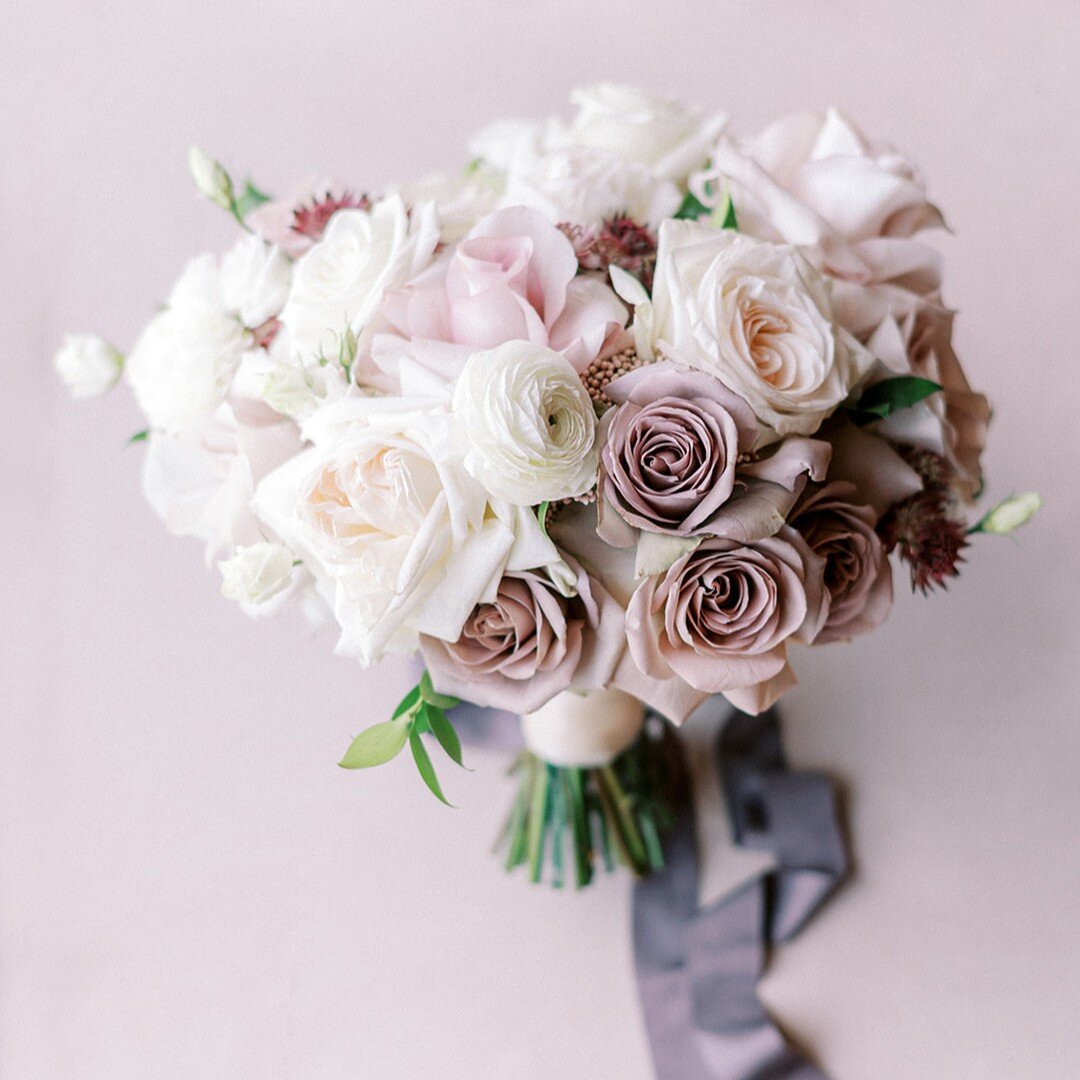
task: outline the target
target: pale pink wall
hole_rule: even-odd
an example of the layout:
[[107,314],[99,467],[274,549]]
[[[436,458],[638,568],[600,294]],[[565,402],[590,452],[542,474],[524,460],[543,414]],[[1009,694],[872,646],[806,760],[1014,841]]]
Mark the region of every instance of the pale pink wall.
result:
[[497,758],[475,755],[476,773],[449,778],[460,811],[439,808],[404,766],[358,777],[333,767],[352,733],[390,707],[404,679],[396,667],[363,674],[291,622],[254,625],[219,596],[197,546],[170,539],[138,497],[139,450],[122,443],[141,424],[126,394],[76,408],[53,382],[47,360],[65,329],[96,328],[127,345],[190,253],[228,241],[230,222],[192,195],[183,155],[195,140],[278,191],[306,172],[337,174],[363,186],[462,161],[467,133],[498,114],[554,110],[572,83],[603,76],[633,80],[727,109],[745,130],[789,109],[836,103],[919,160],[957,235],[942,240],[963,356],[999,410],[987,465],[992,497],[1037,485],[1049,505],[1019,542],[982,542],[951,595],[926,602],[902,596],[888,628],[855,646],[814,654],[786,711],[795,761],[830,767],[847,781],[859,879],[776,963],[766,998],[840,1080],[1043,1080],[1074,1075],[1080,1055],[1080,869],[1075,852],[1080,802],[1080,591],[1078,587],[1080,380],[1080,10],[1075,3],[692,2],[345,3],[6,1],[0,34],[3,511],[0,763],[0,1075],[6,1080],[284,1080],[473,1078],[643,1080],[650,1076],[631,975],[625,880],[608,880],[585,896],[559,896],[503,877],[486,848],[508,793]]

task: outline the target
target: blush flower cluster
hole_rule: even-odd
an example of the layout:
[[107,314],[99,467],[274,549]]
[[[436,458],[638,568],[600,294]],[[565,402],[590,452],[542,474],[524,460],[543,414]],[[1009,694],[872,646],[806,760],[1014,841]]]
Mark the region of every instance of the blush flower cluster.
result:
[[[497,123],[476,135],[458,172],[376,190],[362,177],[319,181],[274,200],[197,150],[191,157],[197,187],[245,227],[231,251],[193,259],[126,358],[98,337],[69,337],[55,365],[76,396],[96,395],[125,380],[145,415],[145,495],[173,533],[198,537],[223,574],[223,593],[254,616],[298,605],[314,624],[336,628],[337,651],[367,666],[388,653],[423,653],[431,701],[456,697],[521,713],[539,710],[562,692],[617,688],[679,722],[712,693],[756,713],[793,685],[799,649],[851,639],[882,624],[892,600],[891,556],[908,560],[921,588],[940,584],[958,571],[991,411],[966,378],[952,345],[952,314],[941,297],[941,259],[925,238],[944,223],[916,170],[900,153],[868,138],[839,112],[792,117],[749,137],[734,132],[721,115],[625,87],[605,85],[575,91],[570,118]],[[1022,521],[1027,509],[982,520]]]

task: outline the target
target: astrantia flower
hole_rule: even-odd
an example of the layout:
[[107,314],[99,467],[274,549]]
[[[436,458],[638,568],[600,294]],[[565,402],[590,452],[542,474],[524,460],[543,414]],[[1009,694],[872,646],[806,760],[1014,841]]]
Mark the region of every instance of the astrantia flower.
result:
[[639,310],[646,342],[660,352],[675,354],[694,367],[711,373],[747,400],[759,418],[779,434],[811,434],[847,396],[873,364],[873,357],[835,323],[827,284],[793,247],[759,242],[729,230],[719,230],[687,221],[667,220],[661,228],[651,309]]
[[298,206],[293,211],[293,219],[291,227],[294,232],[313,241],[320,240],[332,216],[341,209],[358,209],[366,211],[371,209],[372,202],[366,194],[357,195],[350,191],[346,190],[339,194],[327,190],[321,197],[314,197],[308,202]]
[[456,384],[453,408],[471,448],[466,459],[469,469],[492,493],[516,505],[531,505],[582,495],[594,485],[597,465],[596,420],[592,402],[577,373],[563,356],[546,347],[518,340],[472,356]]

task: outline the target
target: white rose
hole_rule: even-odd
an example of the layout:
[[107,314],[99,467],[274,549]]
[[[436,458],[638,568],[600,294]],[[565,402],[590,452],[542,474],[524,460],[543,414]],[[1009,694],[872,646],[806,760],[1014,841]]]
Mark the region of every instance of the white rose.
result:
[[465,463],[489,491],[513,504],[528,505],[577,496],[589,490],[595,483],[598,459],[595,409],[576,371],[560,353],[526,341],[513,341],[470,357],[455,387],[453,406],[470,446]]
[[212,414],[201,416],[178,435],[154,431],[148,442],[142,473],[144,496],[172,534],[199,538],[207,544],[207,562],[238,545],[256,543],[264,534],[249,505],[258,481],[301,450],[299,428],[256,401],[239,401],[232,405],[222,405]]
[[244,326],[256,328],[280,312],[288,296],[291,274],[291,262],[278,247],[267,243],[255,234],[247,234],[222,258],[221,277],[224,304],[231,311],[237,312]]
[[414,206],[410,214],[400,196],[392,196],[376,204],[370,211],[349,208],[333,214],[321,241],[313,246],[295,265],[290,293],[279,318],[290,334],[293,346],[306,362],[337,355],[341,339],[348,330],[359,335],[374,316],[386,290],[402,285],[428,263],[439,239],[437,217],[433,205]]
[[494,183],[479,171],[460,175],[435,175],[401,187],[396,191],[407,205],[434,203],[437,209],[441,240],[452,245],[466,235],[476,223],[496,208],[497,192]]
[[133,349],[125,366],[125,374],[151,426],[176,434],[201,416],[212,411],[224,398],[247,341],[239,321],[225,310],[219,274],[211,256],[203,256],[191,262],[167,301],[167,306],[149,323]]
[[873,357],[834,322],[828,285],[795,248],[758,241],[741,234],[685,221],[667,220],[661,226],[651,309],[643,304],[640,330],[650,346],[695,368],[712,373],[751,405],[759,419],[779,434],[811,434],[848,395],[873,365]]
[[114,386],[120,376],[123,365],[123,357],[118,351],[97,335],[68,335],[54,357],[54,368],[73,397],[79,399],[103,395]]
[[636,88],[608,83],[573,90],[571,100],[579,111],[561,136],[568,144],[612,152],[627,161],[647,165],[657,176],[678,182],[684,180],[693,169],[702,167],[708,156],[708,151],[725,124],[722,116],[703,117],[699,111],[690,109],[674,98],[650,95]]
[[610,153],[583,148],[571,148],[519,162],[508,171],[501,206],[524,205],[538,210],[554,223],[567,222],[598,226],[603,219],[617,213],[626,213],[637,222],[655,225],[678,209],[682,197],[674,183],[657,177],[641,163],[629,163]]
[[416,649],[420,633],[454,641],[479,598],[494,592],[515,542],[513,529],[488,511],[487,495],[463,467],[453,436],[451,415],[443,408],[393,399],[351,397],[318,412],[303,429],[315,445],[265,479],[256,493],[254,505],[261,518],[286,541],[312,571],[342,630],[337,650],[369,664],[386,652]]
[[261,542],[245,547],[240,547],[232,557],[218,563],[223,578],[221,590],[223,596],[240,604],[247,613],[256,617],[275,613],[287,597],[294,582],[294,554],[280,543]]

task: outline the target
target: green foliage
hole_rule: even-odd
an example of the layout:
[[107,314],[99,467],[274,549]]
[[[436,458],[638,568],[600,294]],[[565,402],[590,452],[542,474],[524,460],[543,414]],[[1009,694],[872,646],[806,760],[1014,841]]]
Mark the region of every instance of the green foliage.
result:
[[135,433],[127,440],[126,445],[130,445],[142,442],[148,441],[150,434],[150,429],[144,429]]
[[408,742],[417,768],[426,786],[443,803],[450,805],[443,792],[422,735],[430,734],[452,761],[464,768],[460,739],[445,712],[461,703],[458,699],[438,692],[433,687],[429,673],[425,670],[418,684],[407,693],[394,711],[392,719],[369,727],[356,736],[339,765],[348,769],[365,768],[383,764],[397,756]]
[[697,220],[711,214],[711,209],[701,202],[693,192],[688,191],[674,215],[675,219],[688,220]]
[[244,190],[239,197],[234,199],[235,214],[242,222],[251,211],[270,200],[270,196],[255,187],[250,179],[246,181]]
[[869,387],[849,410],[856,424],[865,425],[886,418],[896,412],[914,405],[942,389],[940,385],[930,380],[914,376],[900,376],[880,381]]

